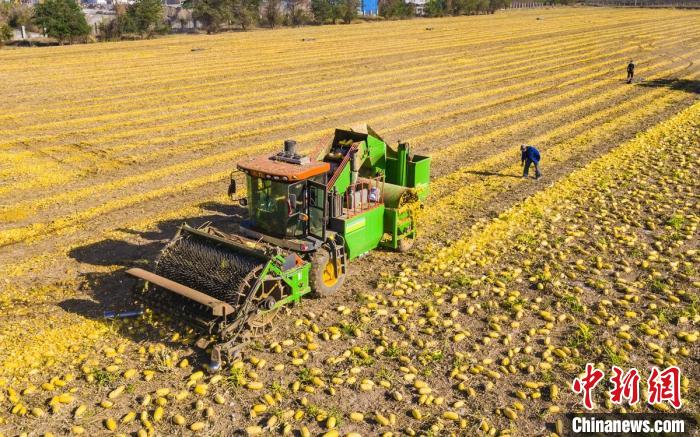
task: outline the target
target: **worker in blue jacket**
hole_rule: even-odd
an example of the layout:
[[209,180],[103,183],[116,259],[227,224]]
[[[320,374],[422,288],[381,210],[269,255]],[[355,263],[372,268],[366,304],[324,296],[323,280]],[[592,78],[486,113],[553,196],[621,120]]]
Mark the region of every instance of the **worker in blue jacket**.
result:
[[538,150],[535,147],[524,144],[521,147],[521,162],[524,166],[523,178],[528,178],[529,169],[530,165],[534,164],[535,168],[535,176],[537,180],[541,177],[541,173],[539,168],[540,154]]

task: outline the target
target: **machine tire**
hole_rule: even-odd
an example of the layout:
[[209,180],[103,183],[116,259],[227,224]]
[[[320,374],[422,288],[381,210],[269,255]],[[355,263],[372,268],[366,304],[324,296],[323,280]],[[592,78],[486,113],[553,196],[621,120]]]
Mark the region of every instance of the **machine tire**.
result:
[[336,278],[328,278],[328,270],[333,268],[330,255],[328,251],[324,249],[320,249],[313,255],[309,281],[312,290],[317,297],[327,297],[333,295],[341,288],[345,278],[347,270],[347,264],[344,260],[340,261],[343,265],[343,272]]

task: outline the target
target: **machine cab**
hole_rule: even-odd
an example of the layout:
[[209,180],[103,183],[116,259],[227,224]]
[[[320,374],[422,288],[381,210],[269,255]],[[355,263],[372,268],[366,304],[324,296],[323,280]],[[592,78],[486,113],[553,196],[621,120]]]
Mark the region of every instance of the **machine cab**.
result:
[[323,238],[324,228],[325,182],[330,166],[327,162],[311,161],[308,157],[297,155],[295,141],[286,140],[284,151],[269,157],[258,157],[238,164],[238,169],[246,174],[248,219],[243,226],[262,234],[284,239],[302,239],[310,235]]

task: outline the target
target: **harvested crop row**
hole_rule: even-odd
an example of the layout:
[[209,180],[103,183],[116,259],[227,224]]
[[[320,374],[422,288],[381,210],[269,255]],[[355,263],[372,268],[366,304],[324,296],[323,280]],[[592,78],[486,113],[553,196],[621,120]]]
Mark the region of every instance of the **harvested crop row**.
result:
[[[61,172],[61,174],[64,174],[66,172]],[[114,164],[109,164],[112,165]],[[47,181],[48,183],[48,180]]]
[[[182,123],[209,122],[219,118],[236,105],[237,115],[246,115],[246,110],[252,113],[264,112],[271,109],[270,103],[282,104],[279,99],[280,89],[271,85],[262,92],[256,90],[231,96],[229,90],[209,92],[206,97],[190,98],[184,103],[170,104],[154,109],[145,102],[135,102],[136,110],[127,110],[111,107],[112,113],[77,117],[67,120],[36,124],[25,126],[19,132],[16,128],[0,131],[8,139],[0,147],[11,147],[24,142],[31,142],[33,147],[39,145],[39,141],[60,139],[62,135],[72,134],[101,133],[100,141],[119,139],[123,135],[136,135],[145,131],[148,127],[106,136],[104,130],[117,121],[122,128],[172,120],[180,123],[159,125],[169,129]],[[497,58],[481,58],[477,61],[453,63],[442,53],[439,58],[423,57],[423,61],[432,61],[446,66],[441,68],[423,65],[402,68],[398,65],[386,65],[387,71],[367,74],[361,78],[350,80],[345,78],[322,81],[292,87],[284,86],[285,99],[295,102],[302,98],[308,104],[315,102],[310,97],[317,96],[330,86],[334,87],[338,99],[346,96],[340,91],[352,91],[359,96],[363,93],[357,89],[360,83],[371,82],[375,88],[386,83],[396,83],[396,69],[400,68],[402,78],[416,78],[412,81],[404,81],[396,84],[403,86],[419,84],[432,78],[436,81],[446,78],[445,72],[468,77],[486,72],[492,72],[487,77],[494,77],[494,67],[507,68],[511,74],[532,71],[533,64],[541,60],[558,59],[562,68],[592,59],[583,59],[576,55],[592,53],[588,47],[571,50],[565,45],[552,43],[551,48],[557,51],[537,56],[498,52]],[[608,58],[634,49],[628,48],[605,54]],[[191,96],[168,94],[172,98],[185,98]],[[540,73],[552,63],[538,66]],[[59,133],[51,134],[52,128],[60,128]],[[38,131],[40,135],[28,136],[33,131]],[[431,77],[426,79],[425,74],[430,69]],[[562,62],[566,60],[576,60],[570,64]],[[12,139],[15,132],[22,137]],[[609,49],[617,44],[610,42]],[[605,45],[596,50],[605,50]],[[206,115],[206,117],[193,117],[198,115]],[[501,75],[499,80],[507,80]],[[580,47],[581,41],[574,44]],[[80,128],[76,131],[72,126]],[[416,63],[403,62],[412,65]]]
[[[473,73],[479,73],[486,64],[499,61],[501,67],[510,70],[513,60],[528,59],[534,62],[543,57],[548,58],[560,56],[564,53],[569,56],[580,51],[592,52],[591,44],[605,40],[606,44],[596,45],[594,52],[605,53],[609,45],[620,43],[611,39],[620,31],[616,29],[598,33],[594,36],[585,35],[573,43],[567,38],[557,38],[537,47],[537,50],[527,49],[518,46],[505,48],[475,59],[463,55],[455,59],[455,54],[446,54],[436,49],[434,54],[420,57],[423,62],[446,63],[452,68],[459,67],[480,66]],[[192,108],[194,104],[202,104],[217,105],[217,112],[226,107],[220,105],[231,101],[229,88],[234,83],[226,82],[207,82],[208,91],[204,96],[200,90],[184,93],[171,88],[168,97],[178,100],[177,103],[167,99],[159,109],[171,112],[176,108]],[[266,75],[264,91],[257,88],[243,94],[240,89],[234,98],[247,103],[247,97],[256,97],[249,104],[260,104],[260,95],[273,95],[283,89],[287,95],[301,97],[302,95],[289,92],[309,88],[318,90],[337,85],[346,86],[357,81],[334,77],[343,70],[329,72],[330,79],[315,82],[310,84],[303,81],[293,85],[280,81],[278,77]],[[89,108],[90,115],[79,113],[64,122],[64,126],[71,126],[80,122],[93,122],[138,115],[142,117],[156,110],[143,103],[154,103],[129,96],[119,95],[120,103],[128,104],[134,110],[129,110],[114,103],[104,103],[103,107],[107,112],[96,115],[100,108],[93,106]],[[401,72],[402,78],[414,71],[422,71],[436,66],[417,65],[413,60],[402,60],[383,64],[387,71],[370,71],[361,78],[367,83],[377,77],[383,77]],[[651,29],[644,24],[628,29],[646,38],[657,38],[670,30],[658,28]],[[23,133],[36,129],[46,130],[52,126],[61,126],[57,120],[49,123],[36,124],[37,116],[25,120],[34,124],[24,126]],[[71,115],[64,108],[61,113],[64,117]],[[11,134],[15,131],[5,130],[1,134]],[[178,101],[186,97],[187,103]],[[44,110],[42,117],[48,115]],[[580,50],[570,50],[576,47]]]
[[[388,120],[392,118],[404,117],[408,114],[417,114],[431,111],[440,112],[442,116],[421,117],[419,122],[414,122],[397,126],[393,129],[389,129],[388,132],[404,131],[410,126],[414,128],[423,125],[433,124],[442,117],[451,118],[461,115],[466,112],[475,111],[479,109],[486,109],[500,103],[508,103],[543,91],[543,89],[536,89],[524,94],[506,94],[509,96],[493,102],[489,102],[475,107],[467,104],[468,102],[486,98],[491,95],[506,93],[517,90],[521,87],[530,87],[535,83],[541,82],[546,83],[557,83],[557,76],[566,77],[567,71],[547,78],[547,81],[540,79],[510,86],[489,89],[485,92],[471,93],[467,96],[447,99],[441,101],[439,106],[433,105],[424,105],[408,112],[402,111],[379,117],[378,120]],[[39,208],[41,204],[62,203],[69,199],[74,202],[77,197],[64,189],[57,199],[47,198],[38,204],[28,201],[16,206],[26,211],[32,211]],[[606,73],[596,73],[578,78],[564,83],[568,85],[572,85],[587,78],[601,76]],[[448,104],[456,105],[460,108],[466,105],[467,109],[459,109],[455,111],[445,112],[443,106]],[[572,88],[573,93],[583,93],[590,90],[591,86]],[[428,142],[422,140],[430,138],[418,136],[415,143],[419,144]],[[122,185],[133,183],[133,177],[121,181]],[[150,153],[147,157],[151,160],[158,157],[158,153]],[[34,191],[36,182],[34,179],[27,188]],[[83,193],[92,193],[94,187],[91,183],[90,189],[82,190]],[[110,153],[104,153],[99,156],[103,159],[109,159]],[[543,105],[553,100],[535,102],[538,105]],[[23,184],[17,184],[13,189],[14,194]],[[649,71],[653,71],[657,64],[648,65]],[[186,149],[184,149],[179,153],[186,153],[187,150],[192,149],[193,145]],[[596,66],[589,66],[587,70],[595,71]],[[20,171],[24,167],[21,165],[14,166]],[[107,187],[103,185],[99,190],[104,191]],[[569,94],[557,94],[563,98]],[[65,162],[70,162],[71,158],[64,158]],[[577,71],[569,71],[568,74],[575,74]],[[146,175],[138,175],[142,180]],[[272,147],[277,143],[266,145]],[[129,145],[129,147],[136,147],[136,145]],[[668,44],[674,44],[671,40]],[[64,180],[66,175],[61,176]]]
[[[436,212],[454,211],[457,213],[470,205],[475,207],[474,202],[487,202],[489,198],[496,197],[503,188],[496,185],[492,182],[483,186],[479,184],[469,184],[468,180],[460,183],[461,186],[467,183],[469,188],[455,193],[452,197],[445,198],[447,204],[452,203],[452,205],[446,206],[445,202],[438,202],[434,208],[429,206],[428,211],[434,212],[425,216],[429,217],[442,218],[444,223],[446,217]],[[642,95],[643,99],[632,100],[617,110],[625,115],[619,119],[633,124],[638,119],[642,119],[662,107],[675,98],[682,96],[681,92],[669,95],[660,101],[655,98],[663,94],[664,90],[658,90],[656,94]],[[586,144],[586,138],[611,130],[610,122],[592,131],[588,134],[550,150],[552,160],[559,160],[562,154],[580,152],[580,144]],[[436,222],[426,221],[425,225],[427,232],[432,233],[443,232],[442,228],[435,226]],[[196,215],[191,212],[182,211],[179,216],[169,212],[167,216],[160,217],[155,221],[162,221],[168,217],[178,217]],[[39,343],[44,334],[40,331],[33,335],[24,335],[25,344],[31,342],[30,338],[36,338]],[[600,114],[598,118],[609,117],[613,112],[614,107]],[[510,153],[501,155],[500,161],[507,162],[511,160]],[[82,330],[76,327],[75,334],[80,338]],[[462,203],[465,195],[468,195],[471,201]],[[436,189],[441,190],[440,179],[436,183]],[[90,324],[83,324],[86,330],[92,329]],[[591,120],[583,119],[580,124],[584,125]],[[627,112],[627,107],[638,108],[633,111]],[[493,165],[499,161],[494,160],[489,165]],[[15,340],[9,340],[8,344],[12,344]],[[25,348],[29,351],[33,351],[33,348]],[[571,125],[568,129],[574,129]],[[35,349],[40,353],[41,349]],[[26,352],[32,354],[36,352]],[[448,176],[447,180],[452,179]],[[34,355],[26,355],[30,357]]]
[[[64,432],[81,428],[92,434],[104,429],[134,432],[141,428],[171,434],[185,426],[219,433],[227,424],[224,417],[233,411],[240,427],[254,433],[257,429],[362,432],[390,431],[448,433],[475,426],[486,432],[542,433],[542,419],[556,429],[558,411],[576,409],[578,401],[566,388],[588,360],[607,370],[611,364],[645,368],[675,364],[684,369],[682,396],[691,412],[698,402],[686,388],[699,371],[691,356],[696,340],[698,274],[687,269],[697,262],[697,148],[700,143],[700,104],[696,105],[508,211],[495,220],[478,227],[447,248],[424,255],[425,261],[384,277],[374,290],[365,290],[357,300],[315,313],[314,303],[275,336],[252,349],[222,377],[204,376],[176,351],[192,340],[188,332],[162,332],[169,342],[135,345],[128,342],[101,344],[74,364],[75,369],[20,385],[8,384],[6,404],[15,412],[4,417],[9,431],[30,425],[41,431]],[[119,330],[153,330],[158,325],[154,320],[120,322]],[[601,394],[595,400],[605,410],[620,410]],[[51,415],[35,410],[48,403]],[[653,169],[646,165],[649,156],[658,164]],[[591,343],[593,334],[603,342]]]
[[[51,216],[52,222],[49,226],[53,229],[58,230],[84,222],[87,218],[101,215],[108,211],[116,209],[135,202],[158,197],[170,192],[182,190],[188,187],[197,187],[224,177],[228,170],[223,170],[212,175],[210,171],[201,177],[184,181],[174,187],[170,180],[168,187],[120,200],[111,202],[83,212],[73,214],[71,218],[66,217],[58,219],[53,215]],[[241,156],[245,149],[241,151],[227,152],[228,159],[224,159],[220,156],[208,157],[195,162],[178,165],[181,170],[176,170],[171,167],[156,172],[152,172],[129,178],[128,186],[133,187],[136,180],[152,178],[154,174],[175,174],[184,173],[182,170],[187,169],[188,175],[195,166],[210,166],[210,163],[229,161],[235,154]],[[29,229],[18,228],[0,233],[0,242],[8,245],[7,235],[16,235],[19,240],[23,240],[46,234],[45,225],[34,222]],[[496,137],[504,130],[508,131],[518,127],[511,125],[499,130],[491,131],[491,138],[479,137],[473,137],[466,144],[474,144],[487,141]],[[465,143],[458,143],[441,150],[436,157],[438,161],[443,154],[449,156],[454,156],[456,150],[465,148]],[[529,108],[525,107],[518,107],[513,110],[499,113],[490,117],[493,119],[510,117],[512,113],[517,113]],[[549,99],[535,101],[531,105],[535,107],[542,107],[563,97],[560,95],[556,95]],[[582,105],[565,107],[559,111],[568,111],[577,112]],[[604,101],[607,95],[603,94],[588,100],[595,101]],[[525,119],[519,124],[526,125],[536,123],[536,119]],[[572,90],[573,93],[586,91],[586,87]],[[21,209],[30,211],[34,208],[25,204]],[[92,187],[89,191],[83,190],[84,194],[92,193],[96,187]],[[552,113],[543,115],[539,118],[553,117]],[[105,193],[108,187],[104,186],[98,190]],[[609,92],[612,94],[620,93],[623,89]],[[442,152],[446,149],[450,152]],[[659,64],[664,65],[667,61]],[[75,197],[71,200],[75,201]]]
[[[561,128],[535,138],[537,144],[543,144],[542,150],[546,151],[548,158],[543,165],[544,171],[553,170],[569,159],[583,154],[592,147],[601,147],[600,143],[625,126],[633,126],[641,120],[652,115],[677,99],[683,98],[683,94],[669,95],[660,92],[652,95],[644,95],[626,102],[618,107],[611,107],[563,126]],[[447,228],[437,228],[435,224],[447,221],[461,210],[482,204],[507,189],[514,190],[522,182],[508,183],[503,179],[495,180],[478,180],[478,175],[490,172],[505,174],[518,175],[521,169],[519,165],[513,163],[513,156],[517,154],[518,148],[513,147],[473,166],[469,166],[449,175],[443,180],[438,180],[435,188],[438,193],[451,193],[437,201],[425,213],[426,226],[448,236]],[[605,119],[603,123],[592,128],[592,122]],[[571,133],[581,131],[579,135],[572,137]],[[640,108],[631,112],[630,108]],[[442,214],[435,214],[438,210]]]
[[[350,43],[345,42],[340,46],[333,45],[332,41],[325,42],[328,35],[324,35],[324,43],[330,45],[321,58],[313,49],[317,45],[312,45],[312,50],[307,50],[309,45],[299,44],[298,40],[293,42],[288,51],[293,53],[301,48],[305,50],[299,55],[290,55],[289,59],[281,58],[285,65],[294,66],[305,66],[311,61],[318,63],[322,61],[328,64],[338,63],[339,57],[345,57],[352,62],[365,62],[373,58],[362,52],[365,42],[361,43],[354,41]],[[241,60],[234,57],[227,57],[222,65],[222,60],[212,53],[211,57],[200,55],[197,59],[204,64],[213,63],[215,69],[209,68],[202,70],[192,66],[190,57],[181,58],[177,57],[173,63],[176,71],[165,80],[169,81],[161,85],[182,86],[183,82],[192,81],[192,74],[195,72],[207,74],[210,70],[215,75],[237,70],[237,66],[241,65]],[[459,35],[459,30],[454,28],[439,33],[441,37],[433,42],[428,38],[430,45],[424,48],[422,44],[416,47],[398,46],[392,38],[398,37],[400,33],[386,32],[385,48],[395,54],[408,53],[409,48],[415,53],[417,49],[427,55],[433,45],[440,44],[442,39],[453,38],[458,35],[460,40],[473,44],[477,44],[483,41],[485,35],[494,36],[494,29],[481,29],[477,32],[469,35]],[[537,28],[523,29],[523,32],[529,34],[531,38],[538,36],[543,40],[568,35],[560,29],[554,32],[546,30],[549,26],[556,28],[562,25],[562,22],[553,21],[549,23],[543,23]],[[280,66],[281,62],[270,61],[265,59],[254,61],[249,60],[251,55],[267,57],[274,54],[279,59],[279,53],[271,53],[263,48],[261,53],[260,44],[257,40],[254,47],[254,53],[240,53],[249,64],[255,64],[258,68],[266,63],[272,66]],[[560,18],[568,28],[567,32],[577,31],[604,30],[620,27],[619,23],[615,24],[611,21],[604,22],[598,27],[585,24],[573,27],[565,21],[567,17],[563,16]],[[491,44],[502,42],[505,46],[508,42],[519,41],[519,37],[512,37],[512,29],[504,30],[498,33],[507,36],[503,39],[493,38]],[[657,16],[657,20],[629,20],[623,25],[628,26],[634,26],[645,23],[649,26],[652,22],[657,25],[661,23]],[[134,84],[138,83],[127,75],[123,78],[115,78],[111,75],[107,74],[99,80],[112,79],[117,87],[122,80],[129,80]],[[148,69],[147,66],[139,65],[149,76],[157,76],[163,66],[159,65],[153,69]],[[420,24],[411,26],[415,32],[425,35],[425,30]],[[353,31],[356,40],[362,38],[362,32]],[[112,60],[118,62],[122,65],[124,61],[121,56]],[[65,71],[55,70],[64,74],[73,74],[78,71]],[[674,17],[677,23],[684,20],[683,16]],[[213,53],[225,47],[212,47]],[[377,30],[369,29],[370,33],[369,40]],[[110,60],[104,60],[104,65],[111,65]],[[162,83],[152,83],[148,85],[157,86]],[[77,103],[84,104],[88,101],[79,101]],[[539,29],[541,26],[545,26],[545,31]],[[93,90],[99,91],[102,87],[97,87]],[[398,32],[404,32],[408,29],[404,28]],[[675,24],[669,19],[669,24]],[[328,55],[328,53],[335,53],[335,55]],[[183,67],[177,64],[184,63]],[[415,39],[420,40],[420,35]],[[342,52],[338,52],[342,46]],[[207,77],[209,81],[213,78]],[[125,92],[124,88],[119,90]],[[26,71],[21,72],[26,75]],[[38,67],[35,71],[39,72]]]

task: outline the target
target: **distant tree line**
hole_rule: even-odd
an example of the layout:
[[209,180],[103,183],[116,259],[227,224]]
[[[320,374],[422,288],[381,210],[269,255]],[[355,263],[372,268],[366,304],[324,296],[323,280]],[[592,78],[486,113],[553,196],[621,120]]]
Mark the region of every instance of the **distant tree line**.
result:
[[76,40],[84,39],[89,34],[91,30],[79,5],[73,0],[44,0],[43,2],[36,5],[34,9],[34,21],[39,28],[44,30],[47,35],[57,39],[60,45],[66,41],[72,43]]
[[295,26],[307,24],[349,23],[357,17],[358,11],[360,5],[359,0],[288,0],[284,1],[280,0],[187,0],[183,6],[192,10],[192,16],[207,32],[212,33],[233,28],[238,28],[246,30],[254,26],[264,26],[272,28],[283,25],[288,26]]
[[12,39],[14,33],[13,29],[22,27],[23,25],[29,28],[32,21],[32,12],[30,8],[20,5],[16,5],[8,3],[0,2],[0,46],[4,42]]
[[493,14],[497,10],[509,7],[511,0],[429,0],[424,11],[427,16],[436,17],[451,15]]
[[[185,2],[184,7],[192,10],[192,17],[200,23],[208,33],[215,33],[235,25],[240,26],[244,31],[258,24],[261,20],[260,9],[260,0],[189,0]],[[273,23],[276,23],[277,18],[273,16]]]
[[13,35],[12,27],[7,23],[7,19],[4,15],[2,9],[0,9],[0,46],[2,46],[5,41],[12,39]]
[[[81,42],[87,41],[91,29],[80,6],[76,0],[44,0],[33,7],[25,5],[0,2],[0,45],[4,41],[10,40],[13,36],[13,29],[18,29],[24,26],[26,30],[42,34],[57,40],[59,44]],[[116,10],[117,14],[114,20],[99,24],[100,33],[108,39],[119,39],[125,34],[133,34],[142,37],[149,37],[156,33],[168,33],[171,29],[164,20],[164,8],[160,0],[138,0],[130,5],[118,5]]]
[[565,5],[571,5],[581,0],[543,0],[542,2],[544,6]]
[[415,7],[412,3],[407,3],[403,0],[380,0],[378,6],[378,15],[387,18],[396,18],[403,19],[412,17],[416,15]]
[[99,29],[101,38],[109,40],[121,39],[129,35],[141,37],[151,37],[156,34],[162,34],[169,33],[171,29],[164,19],[164,7],[160,0],[137,0],[132,4],[127,5],[121,4],[117,5],[116,12],[116,16],[113,20],[101,23]]
[[45,0],[34,7],[18,4],[0,3],[0,42],[11,39],[14,33],[11,29],[18,29],[24,27],[26,31],[31,31],[41,33],[56,39],[61,44],[68,42],[84,41],[91,30],[80,7],[75,0]]
[[352,22],[357,16],[360,5],[360,0],[311,0],[311,10],[313,14],[314,22],[318,24],[325,24],[330,23],[335,24],[339,22],[347,24]]
[[[212,33],[233,29],[247,30],[256,26],[266,26],[272,28],[279,26],[296,26],[310,24],[326,24],[349,23],[357,18],[361,0],[186,0],[178,16],[182,28],[191,17],[197,27]],[[60,44],[86,41],[91,30],[79,5],[75,0],[45,0],[33,7],[8,3],[0,1],[0,45],[13,37],[13,29],[24,27],[29,31],[37,32],[56,39]],[[98,38],[109,40],[129,38],[145,38],[172,31],[170,25],[166,20],[162,0],[136,0],[132,5],[117,4],[115,19],[98,24]],[[422,11],[423,15],[434,17],[453,15],[492,14],[497,10],[510,7],[510,0],[429,0]],[[391,19],[412,17],[416,15],[415,5],[404,0],[379,0],[378,16]],[[575,0],[542,0],[542,4],[569,4]]]

